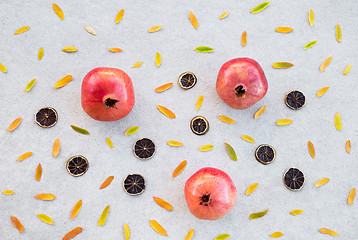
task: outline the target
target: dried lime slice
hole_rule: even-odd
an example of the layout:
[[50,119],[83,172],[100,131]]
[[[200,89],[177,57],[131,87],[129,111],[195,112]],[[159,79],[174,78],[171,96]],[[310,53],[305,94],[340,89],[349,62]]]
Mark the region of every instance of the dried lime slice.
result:
[[123,188],[126,193],[130,195],[138,195],[142,193],[145,189],[146,185],[145,184],[145,180],[141,175],[137,174],[129,174],[123,182]]
[[88,161],[86,158],[80,155],[77,155],[72,157],[67,161],[66,168],[70,175],[77,177],[82,175],[85,174],[88,169],[89,166]]
[[56,124],[58,120],[58,116],[56,111],[54,108],[48,107],[43,108],[39,109],[35,116],[35,122],[40,126],[46,128],[52,127]]
[[262,144],[256,149],[255,156],[258,162],[259,162],[265,165],[272,163],[275,159],[276,154],[275,149],[271,146],[266,144]]
[[186,90],[191,89],[197,83],[197,79],[194,73],[190,72],[185,72],[180,75],[178,80],[180,87]]
[[196,116],[191,120],[190,127],[193,133],[194,133],[198,135],[202,135],[209,131],[209,123],[207,119],[205,117],[201,116]]
[[285,173],[283,177],[284,185],[289,189],[293,191],[297,191],[301,189],[304,185],[305,178],[304,175],[299,169],[295,168],[289,168]]
[[290,108],[294,110],[297,110],[302,108],[305,104],[305,96],[302,92],[295,90],[294,91],[290,91],[290,92],[286,94],[285,101],[286,105]]
[[156,148],[155,144],[154,143],[151,139],[146,138],[142,138],[142,139],[137,140],[133,147],[133,151],[135,156],[140,159],[145,160],[150,159],[154,155]]

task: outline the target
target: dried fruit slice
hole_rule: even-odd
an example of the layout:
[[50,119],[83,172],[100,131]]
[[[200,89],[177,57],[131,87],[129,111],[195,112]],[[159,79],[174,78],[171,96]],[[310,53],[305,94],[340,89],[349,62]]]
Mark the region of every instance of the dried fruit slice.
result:
[[194,73],[190,72],[184,72],[179,76],[178,80],[180,87],[186,90],[190,89],[195,86],[195,85],[197,82],[197,78]]
[[301,189],[304,185],[304,181],[305,181],[304,175],[299,169],[295,168],[289,168],[285,173],[283,177],[283,181],[285,186],[289,189],[293,191],[297,191]]
[[183,161],[177,166],[173,172],[172,177],[173,178],[177,177],[185,168],[187,164],[187,161],[185,160]]
[[149,220],[150,222],[151,227],[158,233],[161,235],[168,236],[167,232],[166,231],[157,221],[153,220]]
[[145,180],[141,175],[137,174],[129,174],[123,182],[123,188],[126,193],[130,195],[137,195],[142,194],[145,189],[146,185],[145,184]]
[[82,206],[82,200],[79,200],[74,206],[71,212],[71,217],[70,217],[72,221],[76,216],[77,216]]
[[255,191],[259,184],[260,183],[255,183],[251,185],[247,188],[247,189],[245,193],[245,195],[249,196],[251,194]]
[[88,161],[85,157],[80,155],[75,155],[77,156],[74,156],[69,159],[68,160],[66,164],[66,168],[70,175],[77,177],[81,176],[87,172],[89,165]]
[[249,217],[249,219],[252,220],[256,219],[261,218],[266,215],[269,210],[269,209],[266,210],[262,212],[254,213],[252,213]]
[[13,131],[18,127],[22,120],[22,117],[18,117],[20,118],[15,119],[9,126],[7,129],[8,132],[12,132]]
[[157,197],[153,197],[154,201],[161,207],[169,211],[172,211],[173,207],[172,209],[172,205],[162,199]]
[[209,128],[209,123],[207,119],[202,116],[196,116],[191,120],[190,127],[193,133],[197,135],[203,135],[208,132]]
[[20,221],[15,216],[11,216],[11,220],[15,228],[21,233],[24,231],[24,227]]
[[68,240],[72,239],[78,235],[78,234],[82,232],[83,229],[80,227],[76,227],[78,228],[75,228],[66,234],[62,239],[63,240]]
[[151,158],[155,154],[156,148],[155,144],[154,143],[151,139],[146,138],[142,138],[142,139],[137,140],[134,145],[133,148],[134,155],[138,158],[142,160],[147,160]]
[[256,150],[255,154],[256,160],[265,165],[272,163],[275,159],[276,154],[275,150],[272,146],[265,144],[261,144]]
[[298,110],[302,108],[305,104],[305,97],[303,93],[299,91],[295,90],[294,90],[287,93],[285,98],[285,102],[288,107],[294,110]]
[[57,111],[54,108],[50,107],[47,107],[39,109],[35,116],[35,121],[39,126],[44,128],[48,128],[52,127],[57,123],[58,119]]

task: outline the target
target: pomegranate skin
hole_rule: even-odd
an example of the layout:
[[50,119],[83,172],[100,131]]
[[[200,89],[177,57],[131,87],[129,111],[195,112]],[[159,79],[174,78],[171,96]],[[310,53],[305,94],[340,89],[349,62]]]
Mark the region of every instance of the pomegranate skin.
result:
[[[219,96],[226,104],[232,108],[237,109],[244,109],[248,108],[256,103],[264,97],[268,89],[268,83],[265,75],[262,68],[255,60],[248,58],[237,58],[229,61],[223,64],[218,74],[216,86],[216,89]],[[237,95],[237,92],[235,90],[241,85],[245,90],[244,97]]]
[[216,220],[222,217],[231,211],[235,204],[237,196],[237,190],[230,176],[221,170],[215,168],[207,167],[199,170],[190,177],[186,182],[184,192],[187,204],[190,211],[196,218],[207,220]]
[[[92,70],[85,76],[82,83],[81,100],[83,110],[92,118],[99,121],[116,121],[128,115],[132,109],[135,103],[134,89],[130,77],[123,71],[119,69],[113,68],[100,67]],[[111,101],[105,101],[110,99]]]

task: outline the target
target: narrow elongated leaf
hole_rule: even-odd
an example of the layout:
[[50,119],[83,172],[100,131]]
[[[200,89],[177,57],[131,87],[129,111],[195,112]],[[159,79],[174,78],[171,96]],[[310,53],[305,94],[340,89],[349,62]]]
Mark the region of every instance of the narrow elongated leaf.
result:
[[18,157],[17,161],[22,161],[30,157],[31,155],[32,157],[32,152],[27,152]]
[[23,33],[29,30],[31,28],[28,26],[24,26],[15,31],[14,35],[18,35]]
[[321,89],[317,92],[317,97],[321,97],[322,96],[328,91],[330,87],[325,87]]
[[124,9],[121,9],[118,13],[115,18],[115,23],[118,24],[120,22],[124,15]]
[[159,31],[162,27],[162,25],[156,25],[158,26],[154,26],[149,29],[148,32],[152,33],[155,32]]
[[260,218],[266,215],[269,210],[269,209],[266,210],[262,212],[254,213],[252,213],[249,217],[250,221],[251,220]]
[[245,30],[242,34],[241,39],[241,43],[242,47],[245,47],[247,43],[247,33]]
[[224,13],[219,16],[220,21],[221,20],[225,18],[226,18],[229,13],[229,11],[228,11]]
[[220,115],[219,117],[219,121],[220,120],[226,123],[233,124],[235,123],[235,120],[231,119],[231,118],[224,115]]
[[36,181],[40,181],[41,180],[42,172],[42,167],[40,163],[39,164],[36,169],[35,178]]
[[262,107],[255,113],[254,117],[255,119],[261,116],[265,111],[267,107],[268,106],[264,106]]
[[59,155],[60,149],[60,142],[59,138],[56,138],[55,142],[54,140],[52,155],[53,153],[53,157],[57,157]]
[[333,230],[332,230],[325,228],[321,228],[319,231],[320,233],[325,234],[332,236],[339,236],[339,234]]
[[269,235],[269,236],[273,238],[279,238],[283,236],[284,234],[280,232],[275,232]]
[[[346,68],[344,72],[343,71],[343,75],[346,75],[350,72],[352,64],[350,63]],[[1,65],[1,64],[0,63],[0,65]]]
[[314,23],[314,11],[311,9],[310,8],[309,15],[309,22],[312,27]]
[[230,235],[226,233],[222,234],[221,234],[215,237],[215,240],[224,240],[230,238]]
[[124,230],[124,234],[125,240],[129,240],[130,238],[130,231],[129,227],[127,223],[124,223],[124,227],[123,225]]
[[247,196],[248,196],[255,191],[259,184],[260,183],[255,183],[251,185],[247,188],[247,189],[245,193]]
[[161,64],[161,57],[160,53],[157,52],[155,58],[156,65],[158,68]]
[[138,62],[137,62],[131,67],[133,68],[137,68],[142,67],[140,66],[144,63],[140,61]]
[[308,141],[307,146],[308,146],[308,150],[310,155],[314,160],[315,157],[315,149],[313,143],[310,141]]
[[276,124],[276,125],[281,126],[288,125],[292,123],[294,121],[290,119],[281,119],[277,121]]
[[50,201],[55,199],[57,197],[50,193],[41,193],[43,194],[39,194],[33,197],[39,200]]
[[100,188],[101,189],[103,189],[109,186],[113,180],[114,178],[114,176],[109,176],[103,183]]
[[85,129],[81,128],[74,125],[71,125],[71,128],[75,131],[81,134],[87,135],[91,134]]
[[204,98],[204,96],[199,96],[199,97],[196,103],[196,110],[197,112],[200,108],[203,102]]
[[171,210],[173,209],[171,204],[170,204],[164,200],[160,198],[156,197],[153,197],[154,201],[161,207],[169,211],[173,211]]
[[113,143],[111,139],[107,137],[106,140],[107,145],[111,148],[113,148]]
[[44,214],[39,214],[37,215],[40,220],[48,224],[52,225],[53,223],[53,219],[50,217]]
[[267,6],[271,3],[269,2],[266,2],[262,3],[255,7],[251,10],[251,13],[255,13],[254,14],[258,13],[262,11],[266,8],[267,8]]
[[127,130],[125,133],[125,135],[132,135],[136,133],[138,131],[139,127],[140,126],[134,126],[132,127],[131,127],[128,129]]
[[82,200],[79,200],[74,206],[71,212],[71,216],[70,217],[72,221],[78,214],[81,209],[82,205]]
[[277,32],[282,33],[289,33],[293,31],[294,29],[290,27],[278,27],[274,30]]
[[151,227],[158,233],[161,235],[165,236],[169,236],[168,235],[165,229],[155,220],[149,220],[150,222]]
[[98,226],[100,226],[104,225],[105,222],[107,218],[109,211],[109,209],[110,205],[108,205],[103,211],[100,217],[98,222]]
[[19,219],[14,216],[11,216],[11,220],[15,228],[21,233],[24,231],[24,227],[20,221],[19,220]]
[[184,144],[178,141],[170,140],[168,140],[167,144],[170,146],[178,147],[183,145]]
[[38,52],[38,60],[41,60],[43,58],[44,54],[44,49],[45,48],[41,47]]
[[341,130],[342,129],[342,125],[341,118],[338,112],[337,112],[334,119],[334,123],[337,130]]
[[72,81],[72,75],[67,75],[58,81],[56,83],[53,88],[57,88],[55,89],[60,88],[66,86],[68,83]]
[[341,43],[342,39],[342,34],[341,29],[339,24],[337,24],[335,30],[335,34],[337,42]]
[[294,66],[294,64],[287,62],[276,62],[273,64],[273,68],[280,69],[285,69],[290,68]]
[[123,50],[119,48],[109,48],[109,51],[115,53],[122,52]]
[[62,239],[63,240],[68,240],[72,239],[78,235],[78,234],[82,232],[83,229],[80,227],[76,227],[76,228],[67,233]]
[[67,52],[72,53],[72,52],[76,52],[79,50],[75,47],[71,46],[67,46],[68,47],[64,47],[62,50],[63,52]]
[[173,172],[172,177],[173,178],[177,177],[185,168],[187,164],[187,161],[185,160],[183,161],[177,166]]
[[191,240],[194,234],[194,229],[190,229],[187,234],[184,240]]
[[200,46],[193,49],[196,51],[202,53],[206,53],[213,52],[214,50],[213,48],[205,46]]
[[6,195],[11,195],[15,194],[15,192],[11,190],[5,190],[1,192]]
[[202,146],[198,149],[201,151],[209,151],[213,149],[213,145],[205,145],[203,146]]
[[242,135],[241,138],[246,141],[251,143],[255,143],[254,139],[250,136],[246,135]]
[[348,196],[348,198],[347,202],[350,206],[353,202],[356,194],[356,188],[353,188],[350,192]]
[[350,140],[347,140],[345,146],[345,148],[348,154],[349,153],[350,155],[351,149],[351,144]]
[[233,161],[237,161],[237,157],[236,153],[230,144],[226,143],[225,142],[226,149],[230,157]]
[[52,6],[55,13],[62,21],[64,18],[64,14],[62,10],[57,4],[53,3]]
[[192,25],[196,30],[198,26],[198,22],[195,16],[192,12],[191,10],[189,13],[189,19]]
[[0,71],[3,71],[1,72],[6,73],[7,71],[6,67],[1,63],[0,64]]
[[333,56],[329,57],[322,63],[320,67],[320,71],[323,72],[330,63],[333,57],[331,57]]
[[320,187],[328,183],[329,182],[329,178],[323,178],[319,180],[315,183],[315,187]]
[[169,118],[172,119],[176,117],[176,115],[171,111],[167,108],[163,106],[159,105],[157,105],[158,110],[163,114]]
[[22,120],[22,117],[18,117],[20,118],[15,119],[10,125],[7,129],[8,132],[12,132],[13,131],[18,127]]
[[156,88],[155,91],[159,93],[163,92],[167,90],[173,86],[173,83],[168,83],[166,84],[165,84]]
[[314,40],[316,41],[311,41],[304,46],[304,49],[307,49],[313,46],[317,43],[318,40]]
[[290,210],[290,214],[294,216],[301,214],[305,211],[301,210],[292,210],[291,212]]
[[96,32],[92,27],[88,26],[84,26],[84,29],[89,33],[93,35],[96,35]]
[[34,79],[30,81],[27,85],[25,89],[26,92],[30,91],[31,89],[34,85],[36,81],[36,79]]

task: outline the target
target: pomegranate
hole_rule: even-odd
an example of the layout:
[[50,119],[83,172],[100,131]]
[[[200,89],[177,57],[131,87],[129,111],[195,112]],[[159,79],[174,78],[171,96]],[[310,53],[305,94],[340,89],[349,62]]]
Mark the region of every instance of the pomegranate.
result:
[[82,90],[81,97],[82,107],[87,114],[93,119],[101,121],[113,121],[121,119],[130,113],[135,103],[134,91],[131,79],[125,72],[119,69],[113,68],[100,67],[92,70],[84,77],[82,84]]
[[261,67],[255,60],[248,58],[237,58],[229,61],[223,64],[218,74],[216,86],[217,93],[224,102],[231,107],[237,109],[245,109],[255,104],[264,97],[268,89],[268,85],[267,80],[263,71]]
[[237,195],[237,190],[230,176],[223,171],[215,168],[207,167],[199,170],[188,179],[185,185],[184,193],[190,212],[196,217],[200,219],[211,220],[219,219],[231,211],[236,201]]

